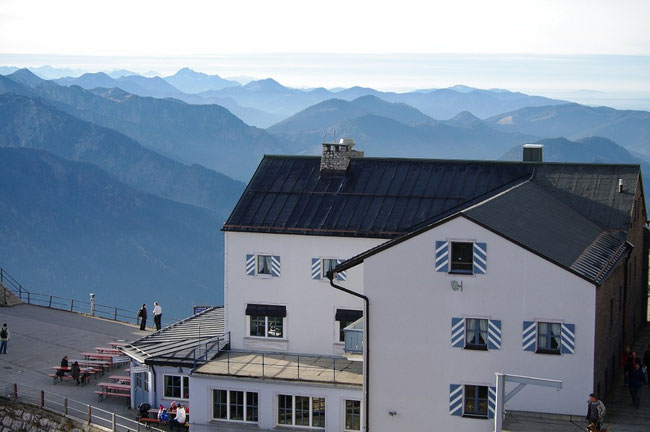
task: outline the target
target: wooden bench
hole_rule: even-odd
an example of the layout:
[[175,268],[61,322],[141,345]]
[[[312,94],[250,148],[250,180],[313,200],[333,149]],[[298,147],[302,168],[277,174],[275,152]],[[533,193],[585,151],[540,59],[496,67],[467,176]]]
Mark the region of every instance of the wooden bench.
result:
[[99,390],[93,392],[98,395],[98,401],[102,403],[103,399],[107,399],[114,396],[119,397],[130,398],[130,393],[115,392],[111,392],[106,390]]
[[[62,382],[64,377],[73,380],[73,377],[70,375],[65,375],[49,374],[47,375],[53,378],[53,383],[55,386],[58,382]],[[82,385],[84,385],[88,383],[89,377],[84,378],[83,375],[80,375],[80,380]]]
[[95,351],[100,354],[102,354],[121,355],[121,351],[119,349],[112,347],[95,347]]
[[118,383],[129,383],[132,381],[131,380],[130,376],[126,375],[112,375],[108,377],[108,378],[113,380]]

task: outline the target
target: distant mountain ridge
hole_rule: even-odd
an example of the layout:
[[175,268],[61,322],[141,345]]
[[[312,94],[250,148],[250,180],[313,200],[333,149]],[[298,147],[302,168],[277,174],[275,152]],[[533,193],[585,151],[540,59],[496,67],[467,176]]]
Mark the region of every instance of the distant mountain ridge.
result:
[[239,180],[247,180],[264,153],[282,153],[282,147],[276,139],[263,130],[248,126],[223,107],[215,105],[193,105],[170,99],[160,99],[138,96],[120,91],[104,91],[102,96],[76,86],[60,86],[50,81],[35,81],[31,86],[25,85],[21,87],[16,85],[28,81],[29,71],[23,70],[7,76],[0,76],[0,90],[4,87],[12,87],[12,92],[30,96],[37,95],[49,101],[58,109],[81,119],[121,132],[148,148],[184,163],[199,164]]
[[164,77],[164,80],[183,92],[190,94],[199,93],[212,90],[217,90],[228,87],[237,86],[241,86],[241,84],[236,81],[228,80],[223,78],[218,75],[210,75],[195,71],[189,68],[182,68],[173,75]]
[[218,241],[220,218],[213,212],[139,192],[119,182],[92,164],[68,161],[41,150],[18,148],[0,148],[0,212],[2,219],[0,226],[0,262],[32,292],[52,293],[67,298],[87,298],[89,292],[94,292],[99,302],[133,310],[143,303],[150,303],[155,296],[170,316],[184,316],[190,314],[192,304],[222,304],[223,298],[217,287],[222,279],[223,243]]
[[56,109],[40,98],[32,98],[11,94],[2,94],[0,98],[0,147],[26,147],[46,150],[66,159],[93,163],[121,181],[139,190],[184,203],[209,208],[225,219],[229,214],[244,188],[244,184],[198,165],[187,166],[146,149],[131,139],[115,131],[79,119]]

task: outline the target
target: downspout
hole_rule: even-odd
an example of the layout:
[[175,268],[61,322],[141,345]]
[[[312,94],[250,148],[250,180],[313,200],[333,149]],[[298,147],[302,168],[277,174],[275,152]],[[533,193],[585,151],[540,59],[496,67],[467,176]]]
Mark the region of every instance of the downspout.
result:
[[362,299],[365,303],[364,320],[364,360],[363,358],[365,372],[364,375],[364,407],[365,429],[366,432],[370,431],[369,424],[369,347],[369,301],[368,297],[351,290],[338,285],[333,282],[334,274],[332,271],[328,271],[326,275],[329,280],[332,287],[346,293]]

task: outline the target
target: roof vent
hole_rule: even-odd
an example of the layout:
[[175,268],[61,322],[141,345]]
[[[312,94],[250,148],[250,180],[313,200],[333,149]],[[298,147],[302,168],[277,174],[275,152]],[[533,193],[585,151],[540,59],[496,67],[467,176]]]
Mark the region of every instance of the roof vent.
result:
[[622,193],[624,189],[624,185],[623,180],[624,179],[620,178],[618,180],[618,192],[621,193]]
[[338,172],[347,170],[351,158],[363,157],[364,153],[365,152],[353,150],[354,140],[350,138],[341,138],[338,143],[322,143],[322,154],[320,167],[320,171],[331,171]]
[[537,144],[523,144],[523,162],[542,162],[543,160],[542,156],[543,150],[543,145]]

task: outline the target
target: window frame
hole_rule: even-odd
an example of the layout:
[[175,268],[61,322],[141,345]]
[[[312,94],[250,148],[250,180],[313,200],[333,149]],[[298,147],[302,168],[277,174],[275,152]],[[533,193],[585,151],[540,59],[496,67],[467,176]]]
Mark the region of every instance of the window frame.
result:
[[[463,384],[463,402],[462,406],[463,410],[462,416],[467,418],[484,419],[489,419],[489,386],[484,385],[472,384]],[[473,412],[467,412],[466,407],[468,392],[468,387],[474,387],[474,393],[472,396],[472,402],[474,403],[475,409]],[[481,412],[478,408],[481,401],[485,401],[485,413]],[[481,399],[479,392],[481,388],[485,388],[485,397]]]
[[[248,337],[272,340],[286,340],[286,317],[278,317],[266,315],[246,315],[248,319],[246,320],[247,322],[248,329],[247,333]],[[253,318],[259,318],[264,317],[264,336],[257,335],[253,335],[253,329],[258,328],[259,324],[253,326]],[[280,336],[270,336],[270,331],[271,327],[269,318],[275,320],[280,319],[281,321],[280,328],[281,332]]]
[[[326,430],[327,398],[323,396],[315,396],[288,394],[280,393],[276,395],[275,402],[275,421],[276,427],[286,427],[303,429]],[[296,415],[297,409],[296,398],[306,398],[307,400],[309,425],[296,425]],[[287,400],[286,398],[290,398],[290,407],[288,409],[286,402],[283,407],[283,417],[286,418],[286,410],[290,409],[290,411],[291,423],[281,422],[280,411],[281,407],[280,403],[282,399]],[[323,425],[319,426],[314,426],[314,412],[322,412],[322,415]],[[314,400],[322,401],[322,411],[315,411],[314,406]]]
[[[321,257],[320,259],[321,273],[321,280],[324,281],[328,282],[327,275],[327,271],[331,270],[335,268],[338,264],[338,258]],[[327,270],[326,271],[326,267],[325,263],[326,261],[330,263],[331,267]]]
[[[256,268],[256,275],[263,277],[272,277],[272,254],[265,254],[261,253],[259,254],[255,254],[255,258],[256,262],[255,264]],[[268,262],[268,272],[264,271],[263,273],[260,269],[260,259],[262,258]]]
[[[239,424],[259,424],[259,393],[257,392],[238,389],[233,389],[211,388],[212,402],[211,420],[223,422],[231,422]],[[232,402],[232,398],[231,393],[242,393],[243,398],[241,406],[243,411],[242,416],[242,420],[232,418],[231,406]],[[223,404],[226,409],[226,418],[215,417],[215,392],[226,392],[226,400]],[[255,410],[257,420],[249,420],[249,409]],[[254,405],[249,404],[249,395],[255,395],[256,404]]]
[[[474,241],[457,241],[449,240],[449,255],[448,274],[461,275],[474,275]],[[469,245],[470,249],[470,259],[469,263],[463,263],[464,265],[468,265],[470,269],[454,269],[454,245],[459,245],[464,244]]]
[[[189,375],[173,374],[163,374],[163,398],[168,399],[176,399],[185,401],[189,401]],[[167,394],[168,387],[166,382],[168,377],[173,378],[180,378],[179,396],[169,395]],[[187,398],[182,396],[187,395]]]
[[[362,425],[362,405],[361,400],[355,399],[347,399],[343,398],[343,417],[342,415],[343,422],[343,427],[342,429],[346,432],[356,432],[361,431]],[[348,427],[348,415],[350,414],[353,416],[353,425],[358,415],[358,428],[352,428]],[[358,414],[354,412],[351,413],[348,410],[348,402],[358,403]],[[352,410],[357,410],[354,406]]]
[[[562,325],[560,322],[544,321],[536,321],[536,347],[535,352],[541,354],[562,355]],[[552,340],[553,332],[552,333],[553,326],[557,326],[559,328],[559,332],[557,333],[558,343],[558,347],[554,349],[555,348],[548,348],[548,347]],[[547,329],[544,335],[546,338],[547,342],[543,347],[540,341],[540,329],[541,325],[547,325]]]
[[[490,320],[486,318],[475,318],[469,317],[465,319],[465,330],[464,349],[472,350],[485,351],[489,351],[488,345],[489,323]],[[485,344],[471,343],[468,342],[468,335],[470,331],[469,326],[470,320],[475,322],[478,327],[472,330],[474,333],[474,339],[478,338],[483,332]],[[485,320],[486,326],[486,330],[484,331],[480,330],[480,322]]]

